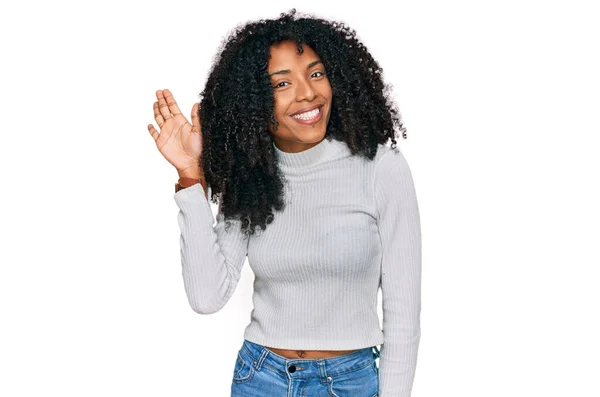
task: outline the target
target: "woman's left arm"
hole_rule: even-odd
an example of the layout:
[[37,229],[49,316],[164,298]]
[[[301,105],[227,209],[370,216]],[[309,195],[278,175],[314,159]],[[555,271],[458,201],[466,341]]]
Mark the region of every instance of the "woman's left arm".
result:
[[421,234],[419,210],[411,172],[405,158],[399,149],[390,149],[381,157],[375,169],[374,190],[375,201],[378,212],[378,224],[383,250],[381,276],[384,342],[381,348],[379,366],[379,397],[410,397],[416,369],[417,356],[421,333],[420,326],[421,296]]

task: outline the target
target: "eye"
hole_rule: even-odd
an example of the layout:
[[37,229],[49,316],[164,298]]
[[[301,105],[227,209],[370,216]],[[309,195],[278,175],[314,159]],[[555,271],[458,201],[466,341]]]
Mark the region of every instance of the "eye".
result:
[[[274,86],[274,88],[277,88],[282,87],[284,86],[280,86],[282,85],[280,84],[287,83],[286,81],[283,81]],[[325,75],[325,73],[320,71],[316,71],[318,72],[314,72],[311,76],[315,75],[317,73],[321,73],[321,75]],[[316,77],[320,77],[322,76],[318,76]]]

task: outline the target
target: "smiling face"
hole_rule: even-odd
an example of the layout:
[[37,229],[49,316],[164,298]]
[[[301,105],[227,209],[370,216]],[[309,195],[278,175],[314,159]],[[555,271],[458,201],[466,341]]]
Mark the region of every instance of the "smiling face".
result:
[[[330,117],[332,91],[324,65],[317,54],[307,45],[303,43],[303,53],[299,55],[295,42],[291,41],[284,41],[271,46],[268,69],[274,94],[275,119],[278,123],[276,132],[273,125],[269,123],[269,130],[272,135],[277,148],[285,152],[296,153],[310,148],[316,145],[324,139],[327,125]],[[307,108],[317,107],[319,113],[315,110],[300,114],[300,118],[291,117]]]

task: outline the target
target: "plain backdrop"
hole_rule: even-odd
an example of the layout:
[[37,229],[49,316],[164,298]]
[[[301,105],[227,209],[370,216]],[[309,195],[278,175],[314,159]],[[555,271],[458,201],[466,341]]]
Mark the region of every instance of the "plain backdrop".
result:
[[5,2],[0,6],[2,46],[0,112],[1,231],[0,270],[0,396],[228,396],[236,355],[250,318],[253,274],[247,263],[234,296],[221,311],[208,317],[194,313],[188,305],[182,281],[176,204],[173,198],[177,172],[160,154],[146,127],[153,119],[155,90],[170,88],[186,118],[198,99],[219,44],[236,25],[261,18],[273,18],[293,9],[351,25],[384,70],[384,80],[392,85],[409,138],[398,142],[412,169],[421,211],[423,247],[422,332],[413,396],[500,397],[559,396],[600,397],[599,251],[599,127],[600,105],[599,14],[592,1],[376,1],[349,3],[307,1],[217,2],[185,1]]

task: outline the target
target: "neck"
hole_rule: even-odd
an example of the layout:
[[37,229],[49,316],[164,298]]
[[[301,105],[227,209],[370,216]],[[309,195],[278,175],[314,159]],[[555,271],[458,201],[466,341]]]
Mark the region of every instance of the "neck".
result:
[[284,170],[300,170],[320,164],[342,156],[348,152],[347,145],[343,142],[331,138],[325,137],[322,141],[309,148],[299,152],[285,152],[281,150],[273,143],[273,147],[280,167]]

